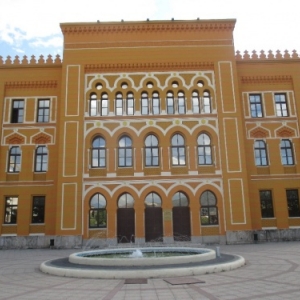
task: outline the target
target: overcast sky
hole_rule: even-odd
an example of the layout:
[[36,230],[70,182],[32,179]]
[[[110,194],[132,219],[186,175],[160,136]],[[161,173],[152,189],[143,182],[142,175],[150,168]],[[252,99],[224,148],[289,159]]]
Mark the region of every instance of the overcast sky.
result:
[[4,59],[8,55],[13,56],[50,55],[62,54],[62,47],[63,39],[60,28],[58,23],[72,22],[120,21],[122,19],[126,21],[147,20],[169,20],[173,18],[178,20],[205,19],[236,19],[237,21],[234,32],[236,50],[244,51],[261,50],[287,50],[291,52],[294,48],[300,55],[300,33],[299,0],[288,0],[284,1],[274,0],[253,0],[249,1],[241,0],[86,0],[82,1],[76,0],[0,0],[0,54]]

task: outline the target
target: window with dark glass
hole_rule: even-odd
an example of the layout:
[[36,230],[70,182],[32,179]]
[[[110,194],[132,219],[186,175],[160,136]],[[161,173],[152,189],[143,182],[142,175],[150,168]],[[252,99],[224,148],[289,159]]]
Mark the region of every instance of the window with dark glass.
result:
[[145,165],[148,166],[158,166],[159,164],[159,156],[158,139],[153,135],[151,134],[147,136],[145,140]]
[[289,189],[291,190],[286,190],[287,202],[288,207],[288,211],[289,217],[300,217],[300,213],[299,198],[298,190],[296,189]]
[[90,101],[89,114],[91,116],[96,116],[97,114],[97,95],[94,93],[93,92],[90,96],[90,98],[89,103]]
[[151,192],[153,193],[150,193],[146,196],[145,201],[145,206],[148,207],[161,207],[162,202],[160,197],[157,193]]
[[200,211],[201,225],[217,225],[218,223],[218,217],[217,200],[215,194],[210,191],[205,191],[201,194],[200,199],[200,204],[201,208]]
[[16,224],[17,222],[18,201],[18,197],[12,196],[10,196],[5,198],[5,209],[4,214],[5,212],[4,219],[4,223],[7,224]]
[[48,99],[42,99],[38,100],[38,109],[37,122],[39,122],[44,123],[49,122],[50,110],[50,100]]
[[266,143],[262,140],[256,140],[254,146],[255,162],[256,166],[267,166],[268,164],[267,151],[266,147]]
[[259,118],[263,117],[262,101],[261,96],[260,94],[254,94],[249,96],[250,105],[251,117],[255,118]]
[[121,167],[131,167],[133,163],[133,154],[132,143],[131,139],[127,136],[122,136],[119,141],[118,156],[118,166]]
[[97,136],[99,137],[94,138],[92,144],[92,168],[103,167],[107,166],[106,165],[106,146],[105,139],[102,139],[104,138]]
[[203,96],[203,112],[206,113],[211,113],[211,100],[210,93],[208,91],[204,91]]
[[274,217],[273,204],[272,198],[272,194],[271,190],[261,190],[260,193],[260,200],[261,214],[262,218],[272,218]]
[[148,115],[149,113],[149,106],[148,93],[144,92],[143,92],[141,96],[141,114],[144,115]]
[[179,134],[175,134],[172,138],[171,141],[172,159],[172,165],[177,166],[185,165],[186,164],[185,147],[185,142],[183,137]]
[[176,192],[172,198],[172,203],[173,207],[185,207],[189,206],[189,203],[188,198],[185,193],[181,192],[177,192],[177,194]]
[[134,97],[133,92],[132,94],[131,92],[127,94],[126,103],[127,115],[134,115]]
[[34,223],[44,223],[45,221],[44,216],[45,218],[45,196],[33,196],[32,203],[32,218],[31,222]]
[[276,115],[281,117],[285,117],[288,116],[288,110],[287,103],[286,94],[275,94],[274,97],[275,97]]
[[23,123],[24,119],[24,100],[13,100],[12,105],[11,123]]
[[160,102],[159,93],[155,92],[153,92],[152,97],[152,111],[153,115],[157,115],[160,114]]
[[183,92],[179,92],[178,95],[178,113],[181,114],[185,114],[185,94]]
[[198,148],[198,164],[201,165],[211,165],[212,163],[212,158],[211,143],[210,138],[207,134],[201,133],[203,134],[200,134],[197,140]]
[[35,155],[35,172],[45,172],[47,171],[48,163],[48,151],[46,146],[40,146],[36,148]]
[[91,199],[90,200],[89,221],[89,228],[106,228],[107,226],[107,217],[106,204],[106,200],[105,198],[102,194],[98,193],[94,195],[93,195]]
[[10,173],[16,173],[20,172],[21,166],[21,152],[20,147],[16,146],[10,148],[9,153],[8,171]]
[[103,93],[101,96],[101,115],[103,116],[107,116],[108,114],[108,95],[107,93]]
[[198,114],[200,113],[200,102],[199,93],[196,91],[195,90],[192,94],[192,105],[193,113]]
[[115,101],[115,111],[116,115],[123,115],[123,97],[121,93],[117,93]]
[[174,105],[174,96],[172,92],[168,92],[167,95],[167,114],[174,114],[175,110]]
[[134,206],[134,200],[132,196],[128,193],[125,193],[121,195],[118,200],[118,208],[133,208]]
[[287,139],[283,139],[280,146],[281,148],[281,160],[283,165],[292,165],[294,164],[293,149],[291,141]]

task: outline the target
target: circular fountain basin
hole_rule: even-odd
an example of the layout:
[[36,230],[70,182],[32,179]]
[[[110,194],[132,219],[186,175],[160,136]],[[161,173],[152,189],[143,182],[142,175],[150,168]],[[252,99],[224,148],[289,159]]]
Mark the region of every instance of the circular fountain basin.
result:
[[[69,255],[69,261],[70,263],[86,265],[109,266],[117,266],[121,267],[126,266],[159,266],[190,263],[194,263],[202,261],[211,260],[216,258],[216,254],[214,250],[206,249],[180,247],[176,248],[172,247],[153,247],[149,248],[139,249],[143,255],[135,257],[133,254],[135,250],[131,248],[116,249],[110,250],[109,249],[80,252]],[[107,254],[114,254],[114,256],[107,258]],[[144,257],[151,253],[152,253],[152,257]]]
[[[240,267],[244,265],[245,261],[243,257],[236,255],[223,254],[217,257],[215,251],[209,249],[169,247],[145,248],[140,249],[143,256],[147,256],[150,252],[158,254],[160,252],[169,253],[164,257],[139,257],[142,255],[132,255],[136,250],[132,248],[110,249],[79,252],[72,254],[67,258],[56,259],[44,262],[40,265],[40,270],[45,273],[58,276],[82,278],[115,279],[154,278],[189,276],[193,276],[232,270]],[[112,258],[107,258],[107,254],[113,254],[117,256]],[[173,256],[169,256],[170,252]]]

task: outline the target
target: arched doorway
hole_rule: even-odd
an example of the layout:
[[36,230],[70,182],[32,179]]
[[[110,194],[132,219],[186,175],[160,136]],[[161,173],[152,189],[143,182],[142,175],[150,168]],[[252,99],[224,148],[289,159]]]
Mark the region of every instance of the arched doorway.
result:
[[173,222],[173,233],[174,241],[190,241],[191,239],[190,220],[190,210],[189,206],[188,197],[182,192],[178,192],[176,193],[175,193],[172,199],[173,209],[172,208]]
[[155,241],[159,241],[159,242],[163,241],[163,227],[162,214],[161,199],[159,195],[155,193],[152,192],[147,195],[145,199],[145,240],[146,242]]
[[118,200],[117,221],[117,239],[118,243],[128,243],[135,242],[135,220],[134,201],[133,197],[128,193],[125,193],[120,196]]

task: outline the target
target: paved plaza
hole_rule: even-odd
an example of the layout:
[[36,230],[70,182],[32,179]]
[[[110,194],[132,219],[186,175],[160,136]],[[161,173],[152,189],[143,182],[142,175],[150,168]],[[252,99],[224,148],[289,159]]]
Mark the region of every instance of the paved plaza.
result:
[[59,277],[43,274],[39,270],[40,263],[46,260],[64,257],[79,250],[32,249],[24,250],[0,250],[0,299],[83,299],[87,300],[94,299],[126,299],[130,300],[139,299],[178,299],[182,300],[187,299],[267,299],[300,299],[300,242],[281,242],[277,243],[269,243],[245,245],[221,245],[221,252],[225,253],[242,255],[246,260],[246,265],[236,270],[214,274],[204,275],[187,278],[187,282],[202,281],[201,283],[183,284],[174,285],[164,279],[148,279],[146,284],[128,284],[123,280],[84,279]]

